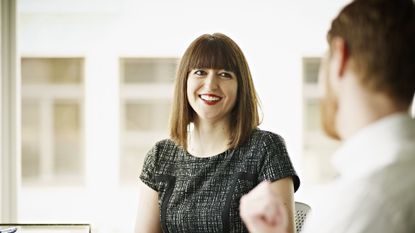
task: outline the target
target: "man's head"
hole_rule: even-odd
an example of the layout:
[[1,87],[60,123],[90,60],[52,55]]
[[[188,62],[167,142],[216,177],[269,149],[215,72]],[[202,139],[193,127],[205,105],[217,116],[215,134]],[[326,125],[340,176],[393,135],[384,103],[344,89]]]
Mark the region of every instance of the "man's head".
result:
[[[339,138],[338,131],[336,127],[336,118],[339,103],[337,94],[338,90],[333,90],[331,76],[343,76],[348,71],[352,71],[361,87],[372,93],[379,93],[385,96],[396,105],[403,109],[408,109],[412,101],[415,90],[415,6],[413,0],[355,0],[341,10],[338,16],[333,20],[327,36],[329,47],[329,52],[322,62],[321,73],[326,90],[326,94],[322,101],[322,111],[323,125],[327,133],[334,138]],[[340,61],[333,66],[332,60],[334,56]]]

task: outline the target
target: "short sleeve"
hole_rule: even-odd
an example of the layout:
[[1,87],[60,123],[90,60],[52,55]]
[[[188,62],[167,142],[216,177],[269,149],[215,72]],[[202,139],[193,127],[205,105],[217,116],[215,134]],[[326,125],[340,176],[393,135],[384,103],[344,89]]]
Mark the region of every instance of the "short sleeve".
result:
[[156,145],[146,154],[142,170],[140,177],[141,181],[145,183],[146,185],[155,190],[158,191],[158,189],[155,181],[156,161],[157,149],[157,145]]
[[267,132],[263,137],[262,143],[262,147],[264,155],[263,162],[259,170],[259,177],[260,181],[266,180],[273,181],[288,177],[292,177],[294,186],[294,191],[297,191],[300,185],[300,180],[293,166],[287,151],[284,139],[280,136],[271,132]]

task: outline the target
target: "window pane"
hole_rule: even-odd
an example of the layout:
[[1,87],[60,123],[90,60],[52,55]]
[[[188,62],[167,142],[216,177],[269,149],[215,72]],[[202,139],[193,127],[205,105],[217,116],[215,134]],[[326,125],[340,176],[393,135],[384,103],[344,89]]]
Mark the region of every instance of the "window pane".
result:
[[54,150],[54,173],[62,179],[76,179],[79,181],[83,175],[83,158],[81,150],[81,124],[80,107],[78,103],[72,103],[58,102],[54,104],[54,137],[55,141]]
[[304,138],[303,143],[303,163],[306,164],[304,179],[312,183],[323,183],[331,179],[336,175],[330,161],[331,156],[338,147],[338,142],[330,139],[325,134],[322,129],[322,125],[319,100],[317,97],[319,93],[313,93],[318,91],[317,84],[318,86],[318,75],[320,63],[320,58],[311,57],[313,58],[303,58],[303,78],[304,82],[303,89],[304,97],[303,104],[304,102],[303,111],[303,134]]
[[304,125],[306,132],[313,131],[319,131],[321,130],[321,126],[320,109],[319,101],[315,99],[307,99],[309,100],[305,100],[304,119],[305,123]]
[[77,84],[81,83],[82,79],[83,71],[82,67],[83,59],[79,58],[22,58],[21,62],[22,74],[22,83],[25,84]]
[[177,59],[165,58],[122,58],[121,61],[121,76],[124,83],[168,83],[173,82],[175,74],[177,63]]
[[303,72],[304,82],[307,83],[317,83],[318,81],[318,76],[320,64],[320,61],[321,59],[317,57],[306,57],[308,58],[303,58]]
[[123,135],[123,152],[120,161],[120,177],[122,183],[136,183],[141,170],[144,158],[156,141],[167,137],[168,127],[168,121],[171,105],[170,100],[150,100],[146,101],[143,100],[139,101],[126,101],[125,108],[125,123]]
[[167,101],[139,101],[135,102],[128,102],[125,107],[126,109],[126,122],[125,129],[128,131],[137,131],[166,130],[168,126],[168,120],[171,107],[170,103]]
[[38,132],[39,132],[39,104],[35,101],[22,101],[22,152],[22,175],[23,181],[28,180],[38,179],[40,175],[40,147],[39,149],[40,143]]

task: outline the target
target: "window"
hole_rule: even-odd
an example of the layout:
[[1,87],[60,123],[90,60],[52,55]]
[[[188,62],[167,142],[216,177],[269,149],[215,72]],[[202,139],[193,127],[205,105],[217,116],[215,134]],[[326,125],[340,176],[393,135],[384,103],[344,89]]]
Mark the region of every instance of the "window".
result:
[[79,185],[83,183],[85,171],[84,166],[85,161],[83,152],[82,123],[82,107],[83,93],[82,89],[83,71],[83,58],[35,58],[23,57],[21,61],[22,89],[22,170],[22,184],[36,184],[57,185],[63,182]]
[[171,100],[173,93],[173,84],[178,58],[120,58],[121,97],[120,111],[121,117],[121,144],[120,173],[120,179],[122,184],[131,184],[136,185],[142,166],[144,158],[146,154],[156,142],[164,138],[168,137],[168,123],[171,106]]
[[318,90],[318,75],[320,64],[320,57],[307,57],[303,59],[303,119],[303,138],[303,158],[302,162],[306,164],[303,178],[313,184],[326,182],[334,177],[335,173],[330,162],[330,158],[338,146],[338,142],[327,137],[322,130],[321,123]]

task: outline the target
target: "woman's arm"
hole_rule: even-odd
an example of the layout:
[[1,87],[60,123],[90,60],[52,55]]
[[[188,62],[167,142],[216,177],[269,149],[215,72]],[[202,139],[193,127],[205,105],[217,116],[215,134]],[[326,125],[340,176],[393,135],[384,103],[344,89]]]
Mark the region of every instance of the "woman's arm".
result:
[[261,233],[294,233],[295,231],[294,213],[293,184],[292,178],[288,177],[274,182],[265,181],[261,183],[247,194],[242,197],[240,205],[240,214],[250,232]]
[[140,197],[138,203],[138,209],[137,216],[136,220],[135,233],[141,233],[145,232],[152,233],[161,233],[160,216],[158,201],[158,193],[154,190],[147,186],[147,185],[140,181],[139,186]]
[[287,215],[287,232],[291,233],[295,233],[294,208],[294,188],[293,181],[291,177],[287,177],[279,180],[277,180],[271,183],[271,188],[273,192],[277,196],[279,197]]

